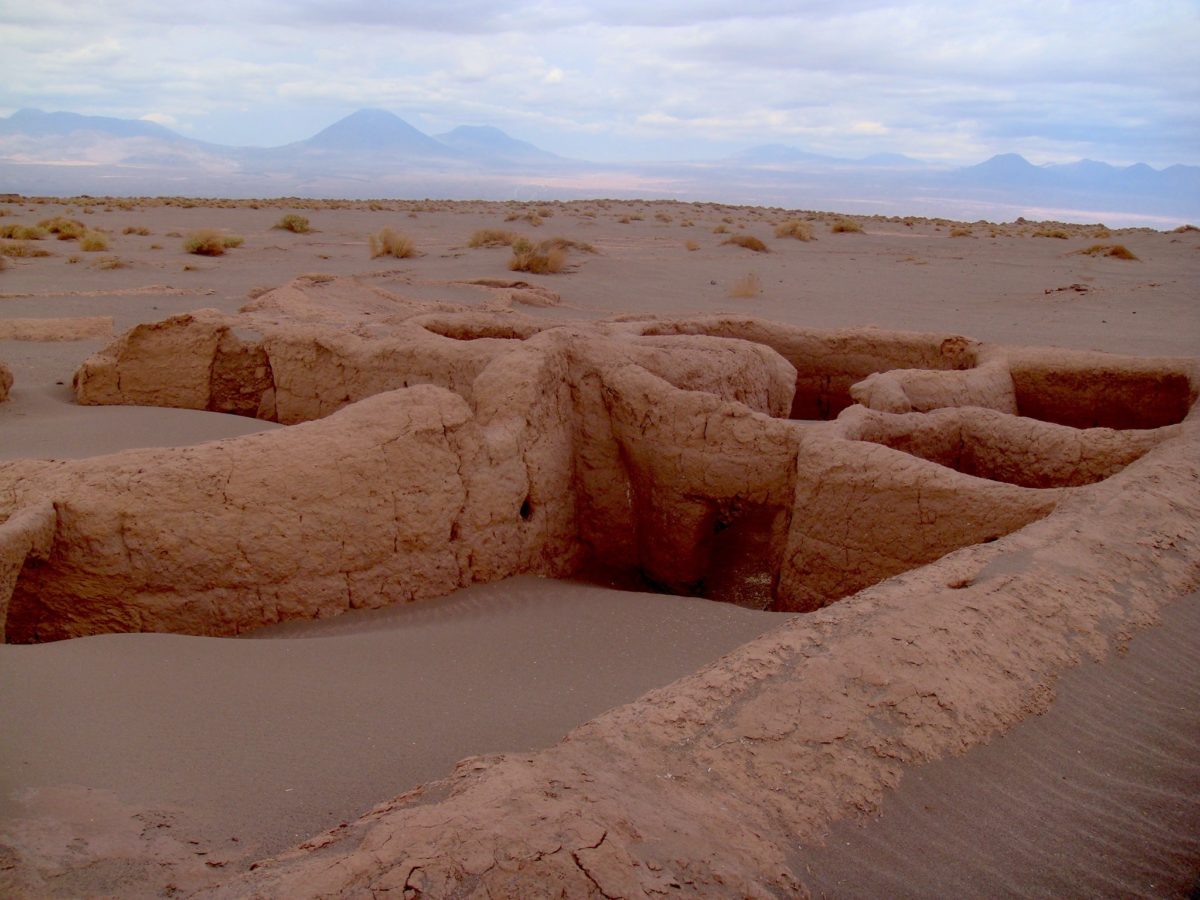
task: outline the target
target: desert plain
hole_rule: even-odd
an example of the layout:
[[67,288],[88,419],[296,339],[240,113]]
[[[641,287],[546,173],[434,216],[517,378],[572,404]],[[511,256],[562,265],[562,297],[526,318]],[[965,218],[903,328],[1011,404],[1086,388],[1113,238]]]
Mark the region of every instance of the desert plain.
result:
[[[14,896],[931,896],[1188,896],[1200,871],[1200,426],[1196,419],[1200,233],[1041,222],[975,223],[668,202],[245,201],[10,197],[0,201],[0,229],[14,225],[0,277],[0,361],[12,375],[0,419],[0,576],[8,643],[0,647],[0,886]],[[17,229],[73,219],[99,240],[22,239]],[[510,270],[517,238],[555,259],[547,272]],[[202,228],[233,238],[219,257],[187,253],[183,244]],[[411,242],[411,256],[376,255],[386,228]]]

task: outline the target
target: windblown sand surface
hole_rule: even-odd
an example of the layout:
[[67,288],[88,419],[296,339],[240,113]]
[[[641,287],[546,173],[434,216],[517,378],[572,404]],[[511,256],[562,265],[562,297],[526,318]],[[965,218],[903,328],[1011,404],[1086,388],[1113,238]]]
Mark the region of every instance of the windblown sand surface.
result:
[[[225,882],[259,860],[449,772],[463,757],[486,756],[428,790],[434,799],[486,791],[519,829],[530,809],[503,798],[522,784],[509,770],[600,713],[697,670],[789,618],[705,601],[521,578],[414,605],[264,631],[248,641],[161,635],[107,635],[42,645],[1,647],[0,882],[18,893],[139,895]],[[55,256],[13,259],[0,276],[0,320],[25,320],[0,347],[16,383],[0,410],[0,459],[91,457],[133,447],[176,447],[282,427],[269,421],[195,410],[74,405],[69,385],[77,365],[105,344],[82,328],[28,325],[26,320],[112,317],[114,332],[208,306],[232,315],[253,295],[309,272],[349,277],[419,303],[506,304],[549,324],[630,315],[742,314],[809,327],[859,326],[958,333],[987,341],[1159,356],[1192,356],[1200,345],[1200,235],[1065,227],[1066,238],[1036,236],[1038,225],[972,226],[970,236],[953,236],[951,223],[864,219],[865,234],[835,234],[817,217],[811,243],[773,237],[778,211],[671,204],[609,203],[542,205],[542,224],[503,219],[534,206],[393,203],[387,208],[307,209],[316,232],[304,236],[270,229],[288,207],[58,206],[12,202],[0,224],[66,213],[108,230],[124,268],[102,269],[68,243],[37,241]],[[933,713],[903,712],[923,742],[876,748],[904,777],[882,799],[881,818],[860,830],[826,797],[865,771],[794,764],[826,781],[795,787],[819,811],[804,823],[831,840],[825,852],[805,845],[788,861],[809,889],[835,896],[1074,893],[1158,896],[1186,893],[1199,869],[1200,774],[1195,768],[1197,597],[1153,596],[1107,631],[1078,599],[1093,590],[1089,556],[1061,560],[1063,600],[1022,599],[1039,626],[1059,615],[1086,636],[1059,646],[1042,632],[1021,635],[1009,650],[1014,669],[1042,651],[1055,660],[1025,675],[1040,701],[1003,699],[1002,714],[949,700],[960,724],[999,727],[1051,707],[966,755],[915,766],[954,748],[953,729]],[[718,706],[719,675],[769,669],[797,646],[861,637],[863,648],[889,602],[903,609],[903,590],[886,585],[857,605],[817,614],[799,631],[736,653],[682,692],[675,720],[666,693],[644,707],[622,707],[563,746],[558,774],[569,782],[599,734],[608,759],[703,720],[701,697]],[[508,249],[468,249],[469,235],[483,226],[588,241],[597,253],[572,250],[564,275],[519,276],[544,292],[517,297],[464,281],[507,278]],[[356,825],[323,842],[221,887],[227,896],[292,894],[309,883],[305,860],[361,839]],[[1161,514],[1183,516],[1177,537],[1149,536],[1173,585],[1198,581],[1194,513],[1165,487]],[[574,865],[611,894],[622,870],[645,872],[581,824]],[[217,260],[187,256],[174,236],[203,226],[244,234],[246,243]],[[678,857],[721,815],[637,788],[629,802],[687,812]],[[722,759],[750,734],[735,712],[708,724],[712,764],[738,789]],[[366,236],[386,224],[411,234],[421,257],[368,260]],[[1051,688],[1054,672],[1153,621],[1160,604],[1165,624],[1134,637],[1128,657],[1085,662]],[[409,798],[372,819],[407,846],[422,827]],[[985,548],[930,575],[902,575],[931,597],[991,552]],[[932,681],[948,660],[930,651],[916,674],[882,676],[897,710],[905,679]],[[959,660],[965,695],[998,692],[971,650]],[[695,894],[752,893],[752,882],[695,882],[669,888]],[[362,890],[354,864],[335,863],[325,890]],[[784,765],[763,750],[758,762],[730,764],[786,781]],[[757,235],[771,245],[766,255],[721,243],[735,231]],[[1139,261],[1079,254],[1099,241],[1126,245]],[[1021,590],[1021,571],[1004,557],[982,571]],[[729,841],[764,868],[778,864],[751,840]],[[761,292],[737,299],[730,291],[747,274],[757,275]],[[1000,610],[987,627],[1018,631],[1017,617]],[[1162,465],[1163,479],[1188,476],[1189,459]],[[929,612],[929,631],[906,635],[915,645],[947,624]],[[873,788],[861,787],[855,804],[873,814]],[[803,660],[815,690],[826,684],[816,662]],[[655,743],[646,767],[674,759]],[[462,833],[487,833],[467,813]],[[1001,815],[961,814],[990,806]]]
[[654,596],[523,577],[415,605],[349,613],[334,620],[290,623],[261,630],[241,640],[139,634],[105,635],[39,646],[0,646],[0,702],[7,723],[0,741],[0,817],[9,821],[4,840],[31,844],[34,852],[67,862],[72,854],[89,854],[51,821],[66,811],[75,827],[100,815],[118,829],[130,815],[151,816],[162,837],[174,839],[185,856],[203,848],[202,862],[234,865],[274,854],[316,832],[359,817],[381,799],[444,775],[458,760],[483,752],[526,752],[554,744],[573,726],[692,671],[787,618],[699,599]]

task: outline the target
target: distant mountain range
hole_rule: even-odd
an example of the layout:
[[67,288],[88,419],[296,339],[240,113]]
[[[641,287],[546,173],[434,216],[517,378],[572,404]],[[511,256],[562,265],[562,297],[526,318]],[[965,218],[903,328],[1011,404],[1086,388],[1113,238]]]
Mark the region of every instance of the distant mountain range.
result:
[[1143,164],[1119,167],[1092,160],[1037,166],[1016,154],[1001,154],[977,165],[952,168],[897,154],[877,154],[858,159],[838,158],[780,144],[756,146],[717,162],[606,164],[563,158],[490,126],[463,126],[431,137],[388,111],[366,108],[341,119],[306,140],[271,148],[232,147],[191,139],[153,122],[23,109],[0,121],[0,192],[30,194],[368,197],[443,197],[449,199],[568,199],[599,196],[708,201],[851,212],[1003,220],[1024,217],[1163,227],[1200,220],[1200,167],[1179,165],[1159,170]]

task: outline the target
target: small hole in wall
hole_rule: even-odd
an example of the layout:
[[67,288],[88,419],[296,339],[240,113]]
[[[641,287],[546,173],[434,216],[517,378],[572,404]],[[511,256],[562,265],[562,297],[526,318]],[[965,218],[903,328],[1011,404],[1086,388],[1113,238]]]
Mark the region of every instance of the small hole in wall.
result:
[[524,521],[529,521],[532,516],[533,511],[531,502],[528,496],[526,497],[521,506],[519,512],[520,517]]

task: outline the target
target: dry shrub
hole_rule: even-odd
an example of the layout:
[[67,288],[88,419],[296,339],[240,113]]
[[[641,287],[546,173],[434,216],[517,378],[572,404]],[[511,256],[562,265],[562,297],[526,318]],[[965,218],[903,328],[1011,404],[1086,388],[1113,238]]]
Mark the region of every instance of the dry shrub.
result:
[[8,224],[10,225],[0,226],[0,238],[23,240],[41,240],[45,238],[47,233],[44,229],[38,226],[31,226],[15,224]]
[[369,236],[370,255],[372,259],[384,256],[399,258],[409,258],[416,255],[415,247],[411,239],[405,235],[395,231],[389,227],[385,227],[377,233]]
[[487,247],[510,246],[521,237],[517,233],[508,230],[491,228],[484,228],[474,232],[468,242],[468,246],[472,248]]
[[39,227],[43,228],[50,233],[55,234],[59,240],[79,240],[88,230],[87,226],[78,220],[59,216],[44,220],[38,223]]
[[1105,244],[1097,243],[1076,252],[1081,254],[1095,256],[1105,256],[1125,260],[1131,260],[1135,261],[1139,258],[1123,244]]
[[1173,229],[1171,233],[1179,234],[1200,231],[1200,227],[1189,224],[1184,224]]
[[4,270],[8,267],[8,263],[7,258],[0,254],[0,271]]
[[973,237],[973,231],[970,226],[962,225],[951,227],[950,237]]
[[758,275],[754,273],[748,273],[734,282],[729,291],[729,297],[733,298],[746,299],[758,296],[762,291],[761,282]]
[[722,241],[722,245],[730,244],[735,245],[757,252],[769,252],[769,249],[765,243],[756,237],[744,234],[735,234]]
[[1069,239],[1070,233],[1064,229],[1058,228],[1044,228],[1033,231],[1033,237],[1040,237],[1058,239]]
[[528,212],[512,212],[505,217],[505,222],[523,220],[535,227],[542,225],[542,217],[536,212],[530,211]]
[[47,257],[52,255],[50,252],[39,247],[35,247],[26,241],[8,242],[10,241],[0,242],[0,257],[26,258]]
[[236,235],[225,235],[215,229],[202,229],[190,233],[184,241],[183,248],[187,253],[205,256],[222,256],[226,250],[239,247],[245,239]]
[[700,244],[693,240],[689,240],[685,242],[685,246],[688,251],[696,251],[700,249]]
[[597,253],[595,247],[590,243],[572,240],[561,237],[554,237],[543,241],[539,245],[539,249],[544,251],[550,249],[568,250],[574,249],[593,254]]
[[121,269],[130,267],[129,263],[115,256],[105,257],[98,260],[95,264],[96,268],[104,270],[110,270]]
[[122,234],[127,235],[131,235],[148,236],[150,233],[149,229],[143,226],[127,226],[122,230]]
[[80,249],[86,252],[101,252],[109,249],[108,237],[99,231],[89,230],[79,237],[79,245]]
[[565,264],[567,253],[564,248],[550,245],[546,242],[535,246],[525,238],[520,238],[512,244],[513,254],[508,263],[508,268],[513,271],[521,271],[536,274],[547,274],[561,272]]
[[725,224],[719,224],[713,228],[713,234],[723,234],[728,233],[729,229]]
[[811,224],[795,219],[791,219],[781,223],[775,227],[774,233],[777,238],[793,238],[802,241],[809,241],[814,240]]
[[862,233],[863,229],[860,223],[851,219],[843,218],[837,220],[831,224],[830,229],[831,233]]
[[279,219],[272,227],[275,229],[284,230],[299,234],[308,233],[311,229],[310,222],[307,217],[297,214],[286,214]]

